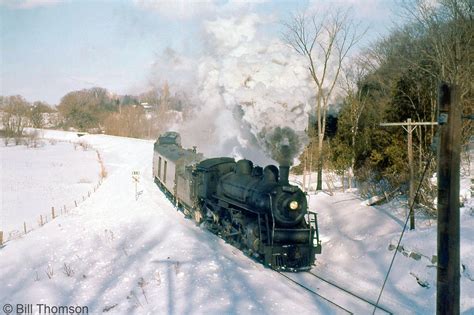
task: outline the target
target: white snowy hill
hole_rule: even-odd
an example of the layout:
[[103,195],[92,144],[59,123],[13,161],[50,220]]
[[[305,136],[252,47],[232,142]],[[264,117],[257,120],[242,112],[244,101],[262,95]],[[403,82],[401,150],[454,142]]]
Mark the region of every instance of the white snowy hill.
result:
[[[101,135],[86,135],[80,138],[99,151],[109,174],[95,193],[69,212],[15,240],[8,241],[0,251],[0,303],[24,303],[70,306],[87,306],[90,314],[108,313],[115,314],[312,314],[339,314],[348,311],[359,314],[372,314],[372,306],[306,273],[286,274],[322,296],[316,296],[277,273],[262,266],[209,232],[197,226],[175,209],[154,184],[151,175],[153,142]],[[389,248],[389,244],[396,244],[403,225],[403,210],[386,207],[368,207],[353,193],[338,193],[331,197],[322,193],[310,196],[310,208],[319,212],[320,235],[323,241],[323,250],[311,272],[333,282],[370,301],[376,301],[393,253]],[[436,223],[420,219],[416,230],[407,233],[402,243],[404,250],[399,254],[380,302],[383,308],[395,314],[431,314],[435,312],[436,285],[436,269],[431,261],[432,255],[436,255]],[[470,198],[461,212],[462,238],[461,313],[474,314],[474,225],[473,202]],[[44,137],[70,141],[80,141],[75,133],[44,131]],[[132,180],[132,171],[140,171],[139,198],[135,199],[135,186]],[[398,206],[395,200],[390,206]],[[376,314],[385,314],[379,309]]]

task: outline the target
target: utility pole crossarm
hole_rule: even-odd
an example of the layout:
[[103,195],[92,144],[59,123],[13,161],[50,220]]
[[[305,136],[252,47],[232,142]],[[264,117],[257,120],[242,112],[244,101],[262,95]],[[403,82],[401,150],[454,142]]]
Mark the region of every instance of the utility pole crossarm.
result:
[[378,125],[383,126],[405,126],[409,124],[413,126],[430,125],[438,125],[438,122],[409,122],[411,123],[403,122],[398,122],[396,123],[381,123]]

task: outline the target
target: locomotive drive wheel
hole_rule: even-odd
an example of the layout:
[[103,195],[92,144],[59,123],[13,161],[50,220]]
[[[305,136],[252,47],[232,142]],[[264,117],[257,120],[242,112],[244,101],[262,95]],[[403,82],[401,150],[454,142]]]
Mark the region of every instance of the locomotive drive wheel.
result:
[[258,225],[254,222],[246,224],[245,229],[244,238],[243,240],[250,253],[253,253],[258,252],[260,243],[260,239],[257,237],[259,236],[258,229]]

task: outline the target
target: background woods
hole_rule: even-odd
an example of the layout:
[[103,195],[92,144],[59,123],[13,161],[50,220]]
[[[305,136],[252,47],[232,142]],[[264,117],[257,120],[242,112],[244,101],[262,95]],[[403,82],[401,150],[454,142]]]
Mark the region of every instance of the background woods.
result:
[[30,103],[21,96],[13,96],[1,97],[1,113],[3,129],[2,133],[7,144],[13,138],[18,145],[21,138],[25,136],[24,129],[28,127],[41,128],[57,128],[95,133],[105,133],[119,136],[154,139],[171,125],[180,121],[183,114],[183,102],[184,96],[172,96],[166,83],[162,89],[154,90],[135,96],[129,95],[115,95],[103,88],[97,87],[67,93],[56,107],[40,101]]
[[[337,132],[332,136],[328,134],[322,152],[327,152],[329,159],[324,166],[349,179],[347,186],[351,186],[350,178],[353,173],[358,183],[374,183],[366,192],[370,195],[399,188],[404,192],[407,188],[408,173],[407,164],[407,136],[403,128],[384,128],[379,125],[383,122],[404,122],[410,117],[412,121],[423,122],[432,122],[437,120],[437,87],[442,80],[459,86],[464,118],[473,114],[473,72],[472,63],[474,52],[472,48],[474,37],[473,11],[472,2],[468,1],[442,0],[435,6],[430,6],[424,1],[416,1],[410,5],[406,4],[405,13],[408,24],[393,30],[391,34],[372,45],[351,61],[350,65],[344,71],[337,83],[345,95],[340,102],[341,107],[337,116]],[[426,162],[427,157],[433,150],[432,143],[436,133],[436,126],[420,126],[413,131],[413,145],[415,169],[418,173]],[[317,169],[316,159],[310,157],[319,153],[309,146],[299,159],[313,170]],[[463,141],[466,150],[472,133],[472,121],[463,119]],[[317,135],[312,135],[311,143],[316,143],[318,139]],[[430,191],[428,182],[424,186],[426,193]],[[314,62],[322,63],[325,59],[314,59]],[[434,164],[431,168],[431,174],[436,168]]]

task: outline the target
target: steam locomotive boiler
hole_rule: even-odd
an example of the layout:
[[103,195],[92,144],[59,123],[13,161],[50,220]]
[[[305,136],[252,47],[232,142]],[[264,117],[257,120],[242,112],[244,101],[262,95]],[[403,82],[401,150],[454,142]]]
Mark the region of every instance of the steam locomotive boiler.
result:
[[[321,244],[319,238],[316,213],[308,211],[306,196],[298,187],[290,184],[288,180],[289,166],[284,165],[279,168],[273,165],[262,168],[245,159],[236,162],[233,158],[224,157],[205,159],[193,150],[186,150],[181,147],[179,135],[173,132],[168,132],[161,136],[155,144],[154,157],[154,170],[155,182],[180,209],[189,217],[193,218],[198,224],[203,223],[211,231],[273,269],[294,271],[307,270],[314,264],[315,254],[321,253]],[[170,170],[172,168],[173,178],[169,178]]]

